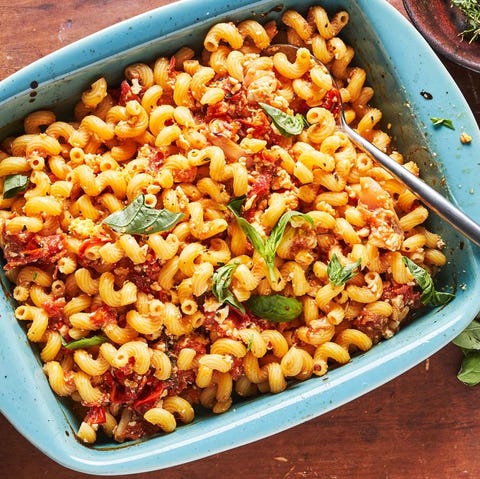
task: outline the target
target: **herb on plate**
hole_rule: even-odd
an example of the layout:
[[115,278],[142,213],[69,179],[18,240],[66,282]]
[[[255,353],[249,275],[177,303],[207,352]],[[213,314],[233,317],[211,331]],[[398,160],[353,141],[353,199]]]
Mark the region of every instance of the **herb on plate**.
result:
[[246,219],[241,216],[241,208],[245,199],[245,195],[234,199],[227,206],[235,216],[238,224],[250,241],[255,249],[263,258],[268,267],[271,280],[273,281],[275,277],[274,268],[274,263],[276,252],[284,234],[287,225],[294,216],[299,216],[312,225],[314,225],[313,219],[307,214],[296,211],[288,211],[283,214],[271,231],[270,236],[264,240],[254,226],[251,225]]
[[67,343],[63,343],[63,346],[68,349],[73,350],[77,349],[86,348],[99,345],[107,341],[107,338],[104,336],[97,335],[95,336],[83,338],[76,340],[71,341]]
[[245,307],[241,304],[230,290],[230,285],[233,272],[238,265],[238,263],[230,263],[220,267],[213,273],[212,280],[212,292],[216,299],[222,304],[227,304],[239,310],[243,313],[245,313]]
[[432,277],[430,275],[426,270],[418,265],[407,257],[403,256],[402,260],[413,276],[417,284],[422,290],[420,299],[422,304],[426,305],[430,303],[433,306],[440,306],[447,303],[454,298],[453,294],[446,292],[440,292],[435,289]]
[[272,120],[272,121],[282,135],[288,137],[296,135],[299,135],[308,124],[306,118],[302,115],[298,113],[294,115],[288,114],[277,108],[259,101],[260,106],[264,111]]
[[165,209],[156,209],[145,204],[145,195],[141,194],[124,209],[111,214],[102,221],[116,231],[121,233],[136,234],[152,234],[157,232],[166,231],[176,225],[183,217],[184,213],[175,213]]
[[455,128],[452,120],[440,117],[431,117],[430,119],[433,125],[436,126],[444,126],[453,130],[455,130]]
[[345,284],[349,280],[357,273],[359,268],[361,264],[361,260],[342,266],[336,254],[333,254],[331,259],[327,267],[327,272],[330,282],[336,286],[340,286]]
[[465,384],[470,386],[474,386],[480,383],[480,320],[474,320],[466,329],[455,338],[452,342],[462,350],[464,354],[460,371],[457,375],[458,379]]
[[24,175],[20,174],[13,174],[11,175],[7,175],[4,180],[3,191],[3,198],[8,199],[15,197],[17,194],[26,190],[29,184],[29,176]]
[[252,313],[260,318],[269,320],[273,322],[288,322],[298,317],[301,313],[303,309],[303,305],[298,299],[279,295],[260,296],[252,296],[247,300],[246,305]]
[[461,34],[463,36],[469,36],[469,43],[473,42],[480,38],[480,4],[479,0],[451,0],[451,5],[460,9],[463,14],[466,16],[467,26]]

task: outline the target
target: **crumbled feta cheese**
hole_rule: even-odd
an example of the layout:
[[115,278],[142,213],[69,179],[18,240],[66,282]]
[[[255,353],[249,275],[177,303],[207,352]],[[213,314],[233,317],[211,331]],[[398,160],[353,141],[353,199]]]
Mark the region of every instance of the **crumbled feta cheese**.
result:
[[98,233],[100,226],[95,224],[92,219],[86,218],[74,218],[70,223],[68,228],[70,234],[73,234],[82,238],[87,238],[92,236]]

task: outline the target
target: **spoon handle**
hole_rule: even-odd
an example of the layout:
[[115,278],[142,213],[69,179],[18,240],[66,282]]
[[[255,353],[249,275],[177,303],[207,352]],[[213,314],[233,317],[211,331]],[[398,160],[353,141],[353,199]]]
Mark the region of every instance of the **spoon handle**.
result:
[[480,247],[480,225],[477,223],[455,206],[443,196],[427,184],[373,145],[364,138],[344,122],[342,122],[342,126],[345,132],[357,145],[368,153],[399,180],[405,184],[418,198],[432,210],[445,220],[459,232]]

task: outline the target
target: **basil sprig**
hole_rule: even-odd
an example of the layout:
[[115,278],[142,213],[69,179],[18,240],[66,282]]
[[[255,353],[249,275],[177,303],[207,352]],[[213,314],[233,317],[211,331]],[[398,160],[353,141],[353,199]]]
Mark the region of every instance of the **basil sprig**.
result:
[[157,232],[166,231],[170,229],[182,219],[184,215],[183,213],[175,213],[165,209],[158,209],[145,205],[145,194],[140,194],[137,198],[130,203],[127,207],[122,210],[112,213],[102,221],[116,231],[121,233],[136,234],[152,234]]
[[435,290],[434,284],[432,278],[428,272],[407,257],[403,256],[402,259],[405,264],[413,276],[417,284],[422,290],[420,299],[423,304],[426,305],[430,303],[433,306],[439,306],[448,303],[454,296],[453,294],[446,292],[440,292]]
[[259,101],[259,105],[272,120],[272,121],[282,135],[288,137],[296,135],[299,135],[308,124],[306,118],[302,115],[298,113],[294,115],[288,114],[277,108]]
[[264,259],[269,271],[270,278],[273,282],[275,278],[274,263],[276,252],[285,232],[286,227],[291,219],[296,216],[300,216],[314,227],[313,219],[307,214],[296,211],[288,211],[283,214],[277,223],[272,229],[269,238],[263,239],[259,233],[246,219],[241,216],[241,208],[245,199],[245,194],[243,196],[236,198],[229,203],[228,207],[235,216],[238,224],[250,241],[255,249]]
[[327,274],[331,283],[332,283],[336,286],[340,286],[345,284],[349,280],[357,273],[359,268],[361,264],[361,260],[342,266],[336,254],[333,254],[331,259],[327,267]]
[[238,263],[230,263],[220,267],[213,273],[212,280],[212,292],[216,299],[222,304],[227,304],[239,310],[243,313],[245,313],[245,307],[241,304],[230,290],[230,285],[233,272],[238,265]]
[[480,383],[480,320],[474,320],[466,329],[455,338],[452,342],[461,349],[464,355],[460,370],[457,375],[457,377],[460,381],[469,386],[474,386]]
[[20,174],[13,174],[11,175],[7,175],[4,180],[3,191],[3,198],[8,199],[15,197],[17,194],[26,190],[29,184],[29,176],[24,175]]
[[77,349],[86,348],[99,345],[107,341],[107,338],[104,336],[97,335],[95,336],[83,338],[76,340],[71,341],[67,343],[63,343],[63,346],[67,349],[73,350]]
[[260,318],[269,320],[273,322],[285,322],[290,321],[298,317],[301,313],[303,309],[303,305],[297,298],[287,297],[280,295],[274,295],[262,296],[252,296],[246,301],[246,305],[252,313]]

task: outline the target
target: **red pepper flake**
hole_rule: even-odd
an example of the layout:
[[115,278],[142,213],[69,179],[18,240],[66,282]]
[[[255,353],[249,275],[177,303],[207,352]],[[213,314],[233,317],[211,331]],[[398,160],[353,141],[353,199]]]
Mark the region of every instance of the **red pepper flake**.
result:
[[328,110],[336,117],[339,115],[341,108],[341,98],[339,90],[335,88],[333,88],[327,92],[324,97],[320,106]]
[[145,388],[147,391],[133,403],[133,409],[140,413],[144,412],[154,406],[155,402],[160,399],[165,389],[164,382],[159,382],[149,387]]
[[158,172],[163,166],[165,161],[165,157],[164,153],[152,147],[150,147],[150,153],[148,158],[149,160],[149,169],[153,172]]
[[100,424],[104,424],[106,421],[106,415],[105,408],[102,406],[94,406],[90,407],[84,419],[84,422],[88,423],[89,425]]
[[112,308],[106,305],[101,305],[96,309],[92,315],[91,319],[92,323],[100,329],[107,324],[116,324],[118,317],[117,312]]
[[66,317],[64,313],[64,309],[66,304],[66,301],[64,297],[44,302],[41,307],[46,311],[49,319],[49,327],[54,330],[59,330],[65,323]]
[[268,172],[269,173],[263,173],[258,176],[254,181],[248,193],[248,197],[255,196],[259,199],[267,195],[270,191],[272,180],[272,174]]
[[132,88],[132,87],[128,82],[127,80],[123,80],[120,86],[120,93],[118,101],[119,105],[124,106],[125,106],[128,101],[130,101],[135,100],[141,102],[140,98],[138,94],[133,93]]

